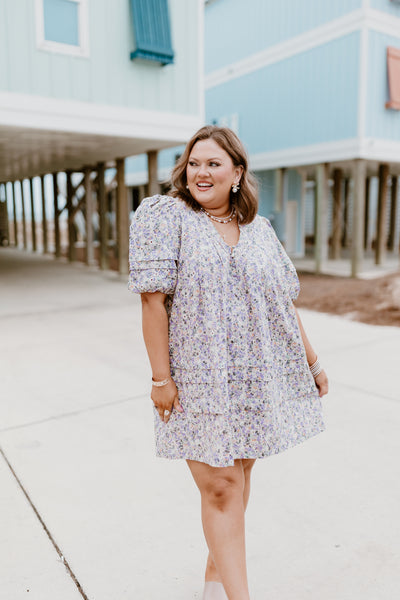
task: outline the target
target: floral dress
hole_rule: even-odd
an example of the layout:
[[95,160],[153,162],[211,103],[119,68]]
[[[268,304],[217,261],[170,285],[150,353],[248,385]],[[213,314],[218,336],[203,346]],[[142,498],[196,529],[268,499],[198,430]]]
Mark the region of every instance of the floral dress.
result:
[[136,211],[131,225],[130,242],[130,269],[129,290],[138,293],[160,291],[168,295],[166,306],[169,319],[169,345],[171,373],[179,392],[183,413],[173,410],[168,423],[162,422],[154,408],[156,455],[172,459],[192,459],[218,467],[232,466],[237,458],[261,458],[280,452],[308,439],[324,430],[320,398],[308,366],[292,301],[298,296],[299,284],[295,269],[277,238],[269,221],[258,214],[251,224],[241,225],[239,241],[233,248],[227,245],[209,218],[202,212],[195,211],[179,199],[158,195],[144,200]]

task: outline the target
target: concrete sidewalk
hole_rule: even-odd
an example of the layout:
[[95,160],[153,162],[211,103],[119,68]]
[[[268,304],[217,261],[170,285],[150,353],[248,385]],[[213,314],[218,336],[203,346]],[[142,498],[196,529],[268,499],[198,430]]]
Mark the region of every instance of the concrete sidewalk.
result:
[[[141,336],[139,299],[129,293],[120,277],[7,249],[0,249],[0,444],[5,455],[0,458],[0,598],[6,600],[80,600],[82,596],[91,600],[189,600],[201,597],[206,550],[201,529],[199,496],[183,460],[174,462],[154,458],[152,412],[149,397],[150,370]],[[400,329],[368,326],[331,316],[301,311],[306,329],[330,376],[331,394],[323,400],[327,431],[300,446],[256,464],[247,519],[249,572],[253,600],[394,600],[400,596],[400,476]]]

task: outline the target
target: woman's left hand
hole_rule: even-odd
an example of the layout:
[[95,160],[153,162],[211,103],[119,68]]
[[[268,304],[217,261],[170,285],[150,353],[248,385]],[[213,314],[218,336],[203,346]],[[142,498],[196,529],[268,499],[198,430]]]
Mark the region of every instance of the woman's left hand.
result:
[[323,369],[320,374],[315,378],[315,384],[319,391],[319,396],[321,397],[327,394],[328,392],[329,387],[327,375]]

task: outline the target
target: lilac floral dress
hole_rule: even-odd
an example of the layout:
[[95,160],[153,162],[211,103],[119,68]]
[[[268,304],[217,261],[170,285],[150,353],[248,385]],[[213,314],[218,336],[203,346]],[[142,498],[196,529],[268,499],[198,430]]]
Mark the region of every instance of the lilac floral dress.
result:
[[235,458],[261,458],[280,452],[306,440],[324,430],[320,399],[308,365],[292,302],[298,296],[299,284],[296,272],[267,219],[257,215],[252,223],[240,226],[240,237],[236,246],[230,249],[205,213],[194,211],[179,199],[158,195],[144,200],[136,211],[131,225],[130,244],[130,274],[129,289],[136,293],[160,291],[168,295],[170,366],[184,412],[173,411],[167,424],[163,423],[154,408],[156,455],[172,459],[192,459],[218,467],[231,466]]

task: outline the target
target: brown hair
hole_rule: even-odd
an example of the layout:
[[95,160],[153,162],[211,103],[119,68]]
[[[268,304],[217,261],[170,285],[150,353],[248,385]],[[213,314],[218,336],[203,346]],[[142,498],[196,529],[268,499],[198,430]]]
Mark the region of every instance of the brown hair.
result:
[[190,193],[186,187],[187,183],[186,169],[190,154],[195,144],[199,141],[208,139],[212,139],[224,150],[228,153],[232,160],[234,166],[243,166],[243,172],[240,181],[240,189],[236,194],[231,191],[230,202],[235,205],[238,215],[238,223],[245,224],[252,222],[257,213],[258,205],[258,196],[257,183],[255,178],[248,169],[248,160],[246,151],[242,143],[234,132],[228,128],[208,125],[197,131],[187,144],[183,153],[178,160],[172,172],[171,177],[172,190],[170,195],[183,199],[193,210],[199,210],[200,206]]

